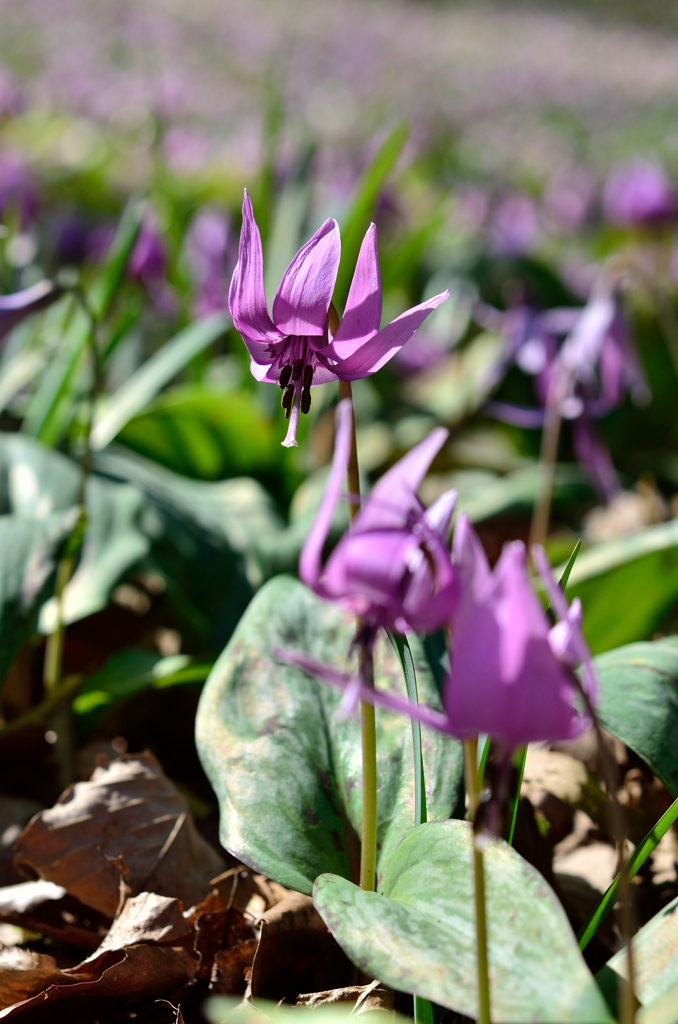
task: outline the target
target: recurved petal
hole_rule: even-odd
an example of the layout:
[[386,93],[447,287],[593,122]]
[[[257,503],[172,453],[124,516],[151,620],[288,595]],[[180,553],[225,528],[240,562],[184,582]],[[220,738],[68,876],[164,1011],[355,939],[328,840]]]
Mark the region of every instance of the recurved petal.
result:
[[338,502],[349,460],[352,432],[352,416],[351,401],[346,399],[338,404],[336,415],[336,433],[334,455],[329,480],[317,515],[301,553],[299,565],[299,575],[302,581],[322,596],[327,596],[326,590],[320,580],[322,569],[322,552],[329,533],[335,508]]
[[424,520],[427,526],[431,529],[444,541],[446,540],[457,499],[457,491],[452,489],[445,492],[429,507],[424,515]]
[[406,526],[414,516],[421,516],[422,508],[416,494],[434,458],[445,442],[450,433],[444,428],[437,428],[393,466],[374,486],[363,508],[356,519],[353,528],[354,532],[376,529],[394,529]]
[[406,311],[367,341],[351,354],[343,358],[334,343],[323,350],[323,357],[334,370],[339,378],[345,380],[356,380],[373,374],[387,363],[412,336],[421,324],[434,309],[449,297],[448,290]]
[[382,296],[377,245],[377,227],[372,223],[368,229],[362,244],[353,277],[342,321],[334,338],[334,350],[336,358],[343,359],[351,355],[378,332],[381,318],[382,306]]
[[270,346],[282,341],[284,336],[276,329],[267,310],[264,287],[262,246],[259,230],[255,221],[250,198],[245,191],[242,213],[243,218],[239,246],[239,259],[234,271],[229,292],[229,307],[235,327],[241,334],[253,359],[262,364],[272,361]]
[[44,280],[18,292],[0,296],[0,341],[4,338],[9,331],[25,317],[46,307],[59,298],[63,293],[63,289],[49,280]]
[[273,319],[277,328],[286,335],[320,335],[324,333],[327,315],[334,288],[340,257],[340,239],[338,225],[334,219],[328,219],[296,254],[284,274],[273,304]]

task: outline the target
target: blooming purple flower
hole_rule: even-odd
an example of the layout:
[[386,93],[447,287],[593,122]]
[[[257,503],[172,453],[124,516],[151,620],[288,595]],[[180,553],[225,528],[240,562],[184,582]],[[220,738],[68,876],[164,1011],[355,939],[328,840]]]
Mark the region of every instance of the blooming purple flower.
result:
[[593,705],[599,696],[591,658],[581,632],[581,607],[578,602],[568,608],[564,596],[555,583],[542,550],[535,548],[535,559],[560,621],[552,627],[532,588],[527,574],[525,546],[520,541],[506,545],[494,570],[490,568],[474,530],[462,514],[455,529],[454,550],[462,597],[452,614],[451,670],[444,683],[442,712],[412,703],[404,697],[380,692],[300,652],[279,649],[276,656],[345,691],[352,701],[369,701],[408,715],[438,730],[462,739],[486,732],[509,750],[529,742],[566,740],[578,736],[589,724],[588,716],[573,705],[578,684],[572,672],[576,663],[584,665],[584,690]]
[[403,313],[380,331],[382,300],[375,225],[370,225],[362,244],[341,324],[336,324],[330,308],[340,257],[339,227],[334,219],[328,219],[295,255],[284,275],[274,300],[271,318],[267,308],[264,289],[262,244],[249,196],[245,193],[238,263],[234,271],[229,294],[229,305],[235,327],[240,333],[251,356],[251,371],[257,380],[278,384],[284,391],[282,403],[291,422],[283,446],[295,446],[299,412],[308,412],[311,402],[310,387],[338,379],[352,381],[372,374],[382,367],[411,337],[429,313],[449,296],[447,291]]
[[335,601],[355,611],[373,632],[382,627],[403,631],[412,629],[422,632],[434,631],[446,620],[457,601],[458,583],[445,542],[457,493],[449,490],[426,511],[416,493],[433,459],[449,434],[442,428],[436,429],[389,470],[374,487],[348,532],[342,537],[323,568],[322,554],[340,492],[349,457],[352,431],[351,403],[346,401],[339,404],[337,436],[331,474],[319,511],[301,555],[299,570],[302,581],[323,598]]
[[632,163],[620,165],[613,169],[605,184],[603,195],[603,212],[609,222],[626,227],[661,224],[673,221],[678,213],[678,197],[661,164],[648,160],[637,160]]
[[0,343],[13,328],[26,317],[45,308],[61,296],[64,290],[50,280],[44,280],[32,286],[21,291],[6,295],[0,295]]

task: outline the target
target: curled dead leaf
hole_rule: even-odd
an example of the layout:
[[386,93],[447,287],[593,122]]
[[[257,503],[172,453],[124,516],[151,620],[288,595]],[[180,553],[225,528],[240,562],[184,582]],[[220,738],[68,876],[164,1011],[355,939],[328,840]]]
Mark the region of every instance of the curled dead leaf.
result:
[[199,903],[210,889],[210,880],[225,867],[220,856],[197,832],[186,803],[151,754],[123,755],[105,767],[97,768],[89,781],[78,783],[66,790],[53,807],[36,815],[18,838],[16,863],[61,886],[86,905],[112,918],[118,909],[121,872],[132,893],[146,890],[181,899],[186,908]]

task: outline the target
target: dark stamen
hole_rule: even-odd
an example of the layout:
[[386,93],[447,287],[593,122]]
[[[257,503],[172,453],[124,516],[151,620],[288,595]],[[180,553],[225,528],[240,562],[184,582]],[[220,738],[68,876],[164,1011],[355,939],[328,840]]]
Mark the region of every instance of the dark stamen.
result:
[[303,386],[305,389],[309,389],[311,385],[313,377],[313,368],[310,364],[306,364],[304,368],[303,377]]
[[279,386],[284,390],[288,386],[292,372],[292,367],[289,363],[282,368],[279,379]]
[[286,411],[286,418],[289,418],[292,406],[295,389],[293,385],[289,385],[286,389],[282,397],[281,405]]
[[301,376],[303,365],[303,358],[299,358],[294,361],[292,372],[292,379],[297,382]]
[[302,413],[306,414],[309,412],[311,405],[311,395],[309,390],[302,391],[300,408]]

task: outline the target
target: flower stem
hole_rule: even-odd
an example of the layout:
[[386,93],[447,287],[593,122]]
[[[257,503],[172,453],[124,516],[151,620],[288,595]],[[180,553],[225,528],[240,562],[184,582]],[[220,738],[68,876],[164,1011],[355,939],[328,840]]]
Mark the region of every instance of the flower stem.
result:
[[[362,814],[360,885],[364,890],[374,891],[376,878],[377,826],[377,771],[375,710],[372,704],[361,702],[362,764],[363,803]],[[356,443],[355,420],[354,415],[351,449],[347,471],[347,482],[349,494],[349,518],[352,523],[360,508],[360,485]],[[360,662],[360,675],[366,685],[373,686],[373,661],[371,644],[366,644],[361,647]],[[353,402],[351,382],[340,381],[340,398]]]
[[477,1024],[490,1024],[490,1005],[486,910],[484,865],[482,849],[479,844],[476,828],[477,814],[480,802],[480,791],[477,766],[478,738],[464,740],[464,752],[466,784],[470,806],[470,814],[473,825],[473,855],[476,937],[477,970],[478,980],[478,1009]]

